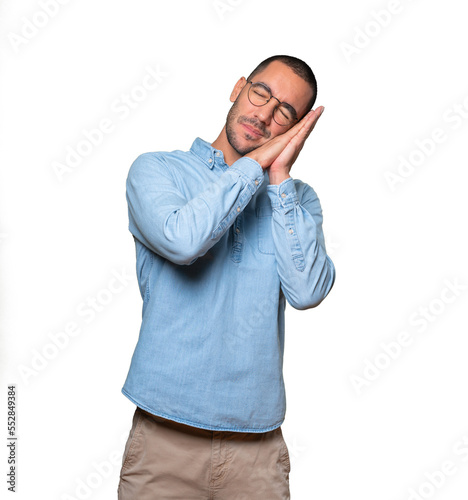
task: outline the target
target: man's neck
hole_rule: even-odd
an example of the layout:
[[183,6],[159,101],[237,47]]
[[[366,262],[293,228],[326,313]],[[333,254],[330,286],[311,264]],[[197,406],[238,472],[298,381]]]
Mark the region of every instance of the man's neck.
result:
[[222,151],[224,158],[225,163],[230,166],[242,156],[235,151],[229,143],[228,139],[227,139],[225,127],[224,126],[217,139],[210,145],[218,150]]

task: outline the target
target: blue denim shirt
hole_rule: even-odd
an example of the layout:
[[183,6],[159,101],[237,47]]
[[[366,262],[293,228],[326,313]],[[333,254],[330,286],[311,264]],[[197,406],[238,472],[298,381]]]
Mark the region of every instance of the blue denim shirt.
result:
[[143,302],[141,328],[122,393],[138,406],[158,416],[203,429],[250,432],[265,432],[279,427],[285,418],[286,402],[282,369],[283,363],[286,300],[295,309],[307,309],[317,306],[331,290],[335,279],[335,268],[326,251],[322,227],[321,205],[315,191],[307,184],[297,179],[288,178],[278,185],[269,185],[268,175],[255,160],[244,156],[228,167],[221,152],[197,137],[189,151],[157,152],[141,154],[133,163],[128,174],[126,188],[130,229],[136,245],[136,272]]

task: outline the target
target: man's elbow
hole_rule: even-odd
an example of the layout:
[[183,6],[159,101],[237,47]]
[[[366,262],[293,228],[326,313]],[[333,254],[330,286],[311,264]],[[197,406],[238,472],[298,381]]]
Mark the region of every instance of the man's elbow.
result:
[[325,299],[326,295],[315,294],[309,295],[302,297],[288,298],[288,303],[294,308],[298,310],[305,310],[317,307],[321,302]]
[[183,251],[178,248],[166,248],[162,256],[174,264],[179,265],[191,265],[197,260],[199,256],[195,249],[191,249],[186,246]]
[[332,263],[329,267],[326,277],[318,282],[312,289],[305,288],[302,293],[290,294],[287,297],[288,303],[294,308],[298,310],[305,310],[317,307],[327,296],[333,287],[335,280],[335,275],[336,275],[334,267]]

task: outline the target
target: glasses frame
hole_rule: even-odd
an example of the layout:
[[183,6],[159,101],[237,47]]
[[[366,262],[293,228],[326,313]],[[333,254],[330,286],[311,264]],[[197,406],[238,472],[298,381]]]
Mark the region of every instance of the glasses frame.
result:
[[[287,104],[280,101],[277,97],[273,96],[270,90],[266,85],[261,82],[253,82],[247,79],[247,83],[251,85],[250,86],[247,93],[248,99],[251,104],[257,107],[263,106],[269,103],[272,98],[277,100],[278,103],[273,110],[272,115],[274,121],[280,126],[286,127],[291,125],[298,121],[297,114],[295,110],[291,107],[296,115],[296,117],[292,119],[291,123],[286,124],[282,124],[277,122],[275,118],[275,114],[277,109],[283,104]],[[253,103],[250,97],[250,92],[254,84],[255,85],[261,85],[270,96],[264,104],[257,104]]]

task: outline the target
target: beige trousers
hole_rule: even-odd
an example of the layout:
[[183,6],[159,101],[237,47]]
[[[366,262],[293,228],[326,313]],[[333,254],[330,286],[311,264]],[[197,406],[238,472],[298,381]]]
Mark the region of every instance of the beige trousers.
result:
[[118,488],[118,500],[164,500],[168,499],[189,500],[283,500],[290,499],[289,484],[290,463],[288,450],[280,427],[272,431],[262,433],[211,431],[182,424],[156,416],[137,407],[134,414],[132,425],[124,450]]

